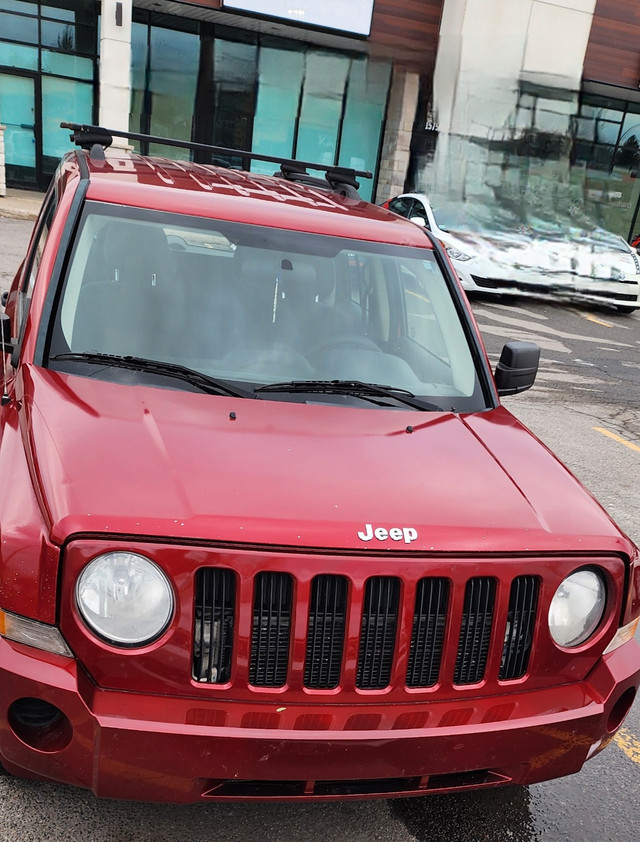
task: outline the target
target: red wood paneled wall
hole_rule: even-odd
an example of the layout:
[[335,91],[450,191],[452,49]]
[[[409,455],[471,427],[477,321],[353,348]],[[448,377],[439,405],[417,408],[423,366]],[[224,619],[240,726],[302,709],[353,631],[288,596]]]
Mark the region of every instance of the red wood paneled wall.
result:
[[375,0],[370,40],[373,54],[383,54],[392,58],[399,64],[404,64],[423,73],[432,72],[435,62],[442,9],[445,0]]
[[586,80],[601,81],[638,89],[640,79],[640,0],[597,0],[591,32],[586,54],[583,75]]

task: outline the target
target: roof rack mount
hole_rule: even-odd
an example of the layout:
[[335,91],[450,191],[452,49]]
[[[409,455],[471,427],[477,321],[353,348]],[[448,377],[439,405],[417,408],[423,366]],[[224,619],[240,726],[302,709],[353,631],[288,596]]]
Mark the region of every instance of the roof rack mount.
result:
[[225,156],[241,157],[250,160],[256,160],[280,165],[281,170],[276,174],[288,180],[312,184],[319,186],[324,184],[323,180],[307,174],[306,169],[318,170],[326,173],[326,180],[331,187],[339,192],[342,190],[347,195],[353,195],[359,185],[355,178],[372,178],[372,172],[343,167],[302,161],[266,155],[249,151],[211,145],[144,134],[109,129],[99,126],[62,122],[59,127],[73,131],[69,138],[74,144],[93,153],[96,146],[102,150],[110,146],[114,137],[120,137],[135,141],[155,143]]

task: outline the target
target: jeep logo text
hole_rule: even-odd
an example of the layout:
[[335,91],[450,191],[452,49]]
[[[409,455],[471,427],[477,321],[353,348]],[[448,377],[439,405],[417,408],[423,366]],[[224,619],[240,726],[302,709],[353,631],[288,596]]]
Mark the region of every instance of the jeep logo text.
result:
[[363,541],[367,542],[371,540],[375,537],[378,541],[383,541],[390,539],[393,541],[400,541],[404,540],[404,543],[409,544],[417,539],[418,533],[416,529],[411,527],[393,527],[388,529],[381,527],[373,528],[371,524],[365,524],[364,530],[357,533],[359,538]]

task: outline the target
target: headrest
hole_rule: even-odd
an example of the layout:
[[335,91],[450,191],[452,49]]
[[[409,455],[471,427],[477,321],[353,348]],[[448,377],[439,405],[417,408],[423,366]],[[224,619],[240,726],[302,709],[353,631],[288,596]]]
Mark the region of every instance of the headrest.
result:
[[259,283],[263,283],[273,290],[273,285],[277,278],[281,294],[286,298],[298,301],[318,301],[329,295],[333,288],[333,266],[327,265],[324,272],[320,258],[292,253],[287,254],[268,250],[239,248],[234,259],[238,261],[239,274],[246,280],[254,280]]
[[100,241],[106,267],[113,267],[115,281],[115,273],[117,269],[118,279],[130,283],[150,284],[156,285],[158,276],[167,274],[168,242],[163,230],[156,226],[118,220],[107,222],[100,231],[96,239]]

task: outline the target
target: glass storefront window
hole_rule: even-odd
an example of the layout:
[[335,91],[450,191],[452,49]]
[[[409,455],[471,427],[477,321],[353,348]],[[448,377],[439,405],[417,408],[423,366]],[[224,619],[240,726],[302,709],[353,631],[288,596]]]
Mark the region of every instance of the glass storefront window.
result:
[[[148,46],[147,42],[148,32],[148,27],[144,24],[133,22],[131,33],[131,102],[129,120],[130,131],[138,133],[145,133],[143,118],[148,61]],[[133,142],[133,146],[139,147],[138,142]]]
[[636,148],[640,142],[640,114],[631,113],[627,113],[624,120],[620,137],[619,144],[621,147],[628,143],[635,144]]
[[[255,87],[257,63],[257,48],[255,44],[220,39],[216,39],[214,47],[214,89],[213,144],[236,149],[249,149],[251,145],[251,128],[255,102]],[[241,164],[241,159],[233,159],[232,164]]]
[[14,179],[32,183],[35,170],[35,155],[36,151],[34,82],[31,77],[0,73],[0,114],[5,130],[4,135],[6,172],[7,180]]
[[[282,39],[207,25],[186,29],[184,20],[133,9],[130,124],[132,131],[236,149],[249,149],[265,155],[311,161],[330,166],[337,164],[376,171],[391,70],[390,62],[371,62],[364,56],[353,57]],[[156,144],[142,144],[142,151],[186,159],[210,161],[209,154]],[[244,160],[241,155],[229,157],[228,163],[263,173],[273,173],[275,164]],[[373,182],[361,181],[362,195],[370,199]]]
[[38,44],[38,22],[36,18],[28,17],[4,12],[0,12],[0,34],[3,40],[8,40],[34,44]]
[[616,144],[620,130],[620,123],[615,123],[602,120],[597,120],[596,127],[596,142],[612,144]]
[[69,150],[69,132],[60,128],[61,119],[71,122],[82,123],[91,123],[93,100],[93,88],[91,84],[49,76],[42,76],[42,110],[43,156],[50,158],[55,166],[62,155]]
[[[391,70],[390,64],[371,62],[364,58],[352,61],[350,73],[340,148],[339,165],[355,169],[375,171],[380,142],[380,132],[383,121]],[[373,187],[373,179],[360,179],[360,193],[364,200],[371,200]]]
[[307,53],[302,102],[301,106],[295,157],[301,160],[315,162],[325,165],[333,165],[335,160],[342,107],[350,61],[348,57],[329,53],[311,51]]
[[[187,32],[178,32],[152,26],[150,36],[149,69],[150,118],[149,130],[151,134],[162,137],[183,140],[191,140],[192,117],[194,113],[199,61],[199,39],[197,35]],[[169,155],[183,159],[189,159],[189,151],[159,144],[151,144],[150,153],[161,155]]]
[[[253,129],[253,151],[269,156],[292,157],[295,138],[295,124],[298,111],[304,67],[304,52],[265,47],[260,49],[259,60],[259,77],[257,101]],[[267,174],[273,173],[275,165],[254,160],[251,165],[251,171]]]
[[46,50],[42,50],[41,60],[42,70],[45,73],[74,77],[78,79],[92,80],[93,76],[93,61],[89,58]]
[[0,10],[14,11],[23,14],[37,16],[38,12],[36,0],[0,0]]
[[7,151],[7,181],[11,184],[45,189],[61,155],[69,149],[68,133],[59,128],[60,120],[93,123],[94,76],[97,41],[98,4],[91,0],[47,0],[46,5],[26,0],[0,0],[0,67],[19,69],[19,75],[3,71],[2,119],[13,126],[5,137]]
[[41,23],[41,42],[43,46],[56,48],[62,51],[70,53],[74,51],[76,47],[76,37],[75,26],[65,23],[43,20]]
[[38,48],[36,47],[10,43],[0,41],[0,65],[36,71],[38,67]]
[[75,22],[75,11],[69,7],[61,8],[50,5],[43,5],[41,8],[41,14],[45,17],[71,22]]

